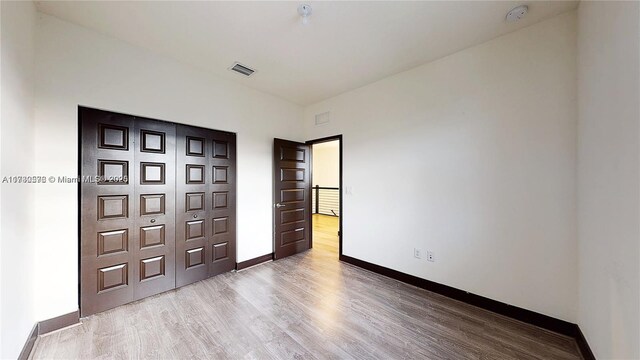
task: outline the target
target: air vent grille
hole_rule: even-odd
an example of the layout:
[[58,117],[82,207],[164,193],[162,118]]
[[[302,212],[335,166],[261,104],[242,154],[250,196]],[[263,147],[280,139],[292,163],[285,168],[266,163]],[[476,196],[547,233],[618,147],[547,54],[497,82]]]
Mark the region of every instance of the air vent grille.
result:
[[234,71],[241,74],[245,76],[251,76],[254,72],[255,74],[255,70],[236,62],[237,63],[234,63],[232,67],[229,68],[229,70]]
[[323,112],[325,113],[316,114],[315,117],[315,124],[316,126],[328,124],[330,121],[330,112]]

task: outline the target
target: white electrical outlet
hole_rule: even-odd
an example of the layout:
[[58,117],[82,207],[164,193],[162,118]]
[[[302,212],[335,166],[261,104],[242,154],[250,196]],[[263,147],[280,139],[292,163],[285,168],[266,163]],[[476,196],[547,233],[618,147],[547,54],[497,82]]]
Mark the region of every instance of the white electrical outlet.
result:
[[431,251],[427,251],[427,261],[434,262],[435,262],[435,257],[433,252]]
[[421,249],[415,248],[414,249],[414,257],[418,259],[421,259],[422,257],[422,253]]

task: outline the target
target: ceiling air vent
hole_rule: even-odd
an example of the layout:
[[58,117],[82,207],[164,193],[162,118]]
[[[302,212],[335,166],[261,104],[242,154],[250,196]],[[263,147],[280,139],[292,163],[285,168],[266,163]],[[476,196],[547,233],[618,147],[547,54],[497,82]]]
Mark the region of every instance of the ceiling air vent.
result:
[[232,67],[229,68],[229,70],[234,71],[248,77],[252,75],[255,71],[255,70],[236,62],[237,63],[234,63]]

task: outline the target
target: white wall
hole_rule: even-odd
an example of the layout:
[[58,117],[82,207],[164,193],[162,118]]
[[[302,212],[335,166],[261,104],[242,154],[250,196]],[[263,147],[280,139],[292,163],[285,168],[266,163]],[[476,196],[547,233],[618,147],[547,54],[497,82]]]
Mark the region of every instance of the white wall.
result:
[[[274,136],[300,141],[302,109],[286,101],[195,70],[169,59],[49,16],[41,15],[37,46],[36,130],[36,169],[38,174],[74,176],[77,172],[77,106],[81,105],[222,130],[237,132],[238,180],[238,251],[237,260],[242,261],[272,252],[272,145]],[[36,213],[37,265],[37,315],[40,320],[77,310],[77,259],[78,254],[76,185],[50,184],[38,188]]]
[[[571,12],[308,107],[305,111],[306,138],[343,134],[344,187],[352,189],[353,195],[344,196],[344,254],[548,315],[574,322],[577,310],[576,161],[576,14]],[[413,259],[413,248],[435,251],[436,263]],[[314,114],[331,111],[332,120],[329,125],[314,127]]]
[[[12,2],[2,1],[0,6],[1,18],[1,75],[0,148],[1,160],[0,179],[6,176],[21,176],[35,175],[33,166],[34,150],[34,122],[33,118],[34,88],[34,52],[36,21],[36,11],[33,2]],[[33,281],[36,271],[34,266],[35,258],[34,253],[35,249],[33,228],[34,220],[34,194],[36,185],[16,184],[1,184],[0,249],[0,358],[17,358],[36,320],[32,303],[34,296]]]
[[640,6],[638,2],[581,2],[578,11],[578,150],[579,287],[579,308],[578,323],[598,359],[640,359],[640,353],[640,104]]
[[313,145],[313,167],[312,171],[313,175],[313,186],[319,185],[325,187],[339,187],[339,141],[331,141]]

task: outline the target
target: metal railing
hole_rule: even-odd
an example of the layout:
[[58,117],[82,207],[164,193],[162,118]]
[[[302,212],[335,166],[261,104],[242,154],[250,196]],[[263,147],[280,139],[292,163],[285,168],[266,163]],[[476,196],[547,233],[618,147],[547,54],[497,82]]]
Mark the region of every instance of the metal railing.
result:
[[340,216],[339,212],[340,208],[340,188],[336,187],[330,187],[314,186],[312,189],[312,213],[317,214],[321,214],[333,216]]

